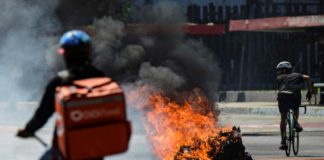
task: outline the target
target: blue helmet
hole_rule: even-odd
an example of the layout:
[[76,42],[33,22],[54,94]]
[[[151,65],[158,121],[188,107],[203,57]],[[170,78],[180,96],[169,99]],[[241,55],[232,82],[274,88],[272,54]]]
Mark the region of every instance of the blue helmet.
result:
[[60,48],[58,51],[59,54],[64,55],[65,63],[66,61],[67,66],[75,65],[76,64],[84,64],[88,62],[90,62],[91,46],[90,42],[90,38],[88,34],[82,31],[78,30],[73,30],[65,33],[63,35],[60,40]]
[[90,44],[90,38],[88,34],[82,31],[78,30],[71,30],[73,31],[69,31],[65,33],[64,33],[60,40],[60,43],[61,47],[65,48],[66,47],[74,47],[86,45]]

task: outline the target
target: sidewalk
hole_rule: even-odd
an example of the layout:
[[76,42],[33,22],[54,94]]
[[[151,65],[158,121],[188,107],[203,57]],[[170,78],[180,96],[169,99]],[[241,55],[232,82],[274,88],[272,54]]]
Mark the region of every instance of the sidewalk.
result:
[[[267,102],[243,102],[239,103],[235,102],[236,103],[218,103],[218,107],[221,112],[219,118],[219,123],[224,126],[240,126],[242,131],[243,135],[268,135],[279,134],[279,129],[280,115],[277,107],[277,103]],[[301,133],[305,134],[316,135],[324,133],[324,106],[307,106],[307,112],[308,113],[304,114],[304,108],[300,108],[300,117],[299,121],[305,130]]]

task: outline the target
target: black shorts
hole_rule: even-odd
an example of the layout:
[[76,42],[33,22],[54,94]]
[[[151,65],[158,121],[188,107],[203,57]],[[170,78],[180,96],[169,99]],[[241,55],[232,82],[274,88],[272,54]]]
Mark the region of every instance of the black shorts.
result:
[[278,99],[278,105],[280,113],[285,113],[289,111],[289,109],[294,109],[292,110],[298,109],[298,108],[301,104],[301,95],[299,94],[278,94],[277,101]]

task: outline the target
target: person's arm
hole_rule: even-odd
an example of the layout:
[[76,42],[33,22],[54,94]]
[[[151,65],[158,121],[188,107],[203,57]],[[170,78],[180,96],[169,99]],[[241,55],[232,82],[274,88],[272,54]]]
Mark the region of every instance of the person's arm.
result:
[[303,75],[303,79],[307,84],[308,91],[306,97],[307,100],[309,101],[311,99],[313,92],[314,94],[314,90],[313,83],[311,81],[310,77],[307,75]]
[[24,138],[30,137],[34,135],[35,132],[39,129],[44,126],[47,121],[51,116],[54,112],[55,96],[55,91],[57,84],[58,86],[58,81],[57,79],[53,79],[47,86],[45,92],[43,96],[40,104],[30,121],[26,124],[25,129],[22,129],[18,131],[17,136]]

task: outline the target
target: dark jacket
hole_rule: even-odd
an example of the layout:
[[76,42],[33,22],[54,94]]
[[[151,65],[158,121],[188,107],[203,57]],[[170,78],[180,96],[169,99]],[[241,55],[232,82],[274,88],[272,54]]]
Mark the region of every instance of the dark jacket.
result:
[[59,74],[50,80],[46,88],[38,108],[31,119],[27,124],[25,128],[28,132],[33,133],[34,133],[43,126],[55,111],[55,97],[56,87],[62,85],[70,83],[74,80],[90,78],[95,77],[103,77],[104,75],[105,74],[94,67],[90,65],[83,65],[85,66],[80,66],[76,68],[71,68],[67,70],[59,72]]

